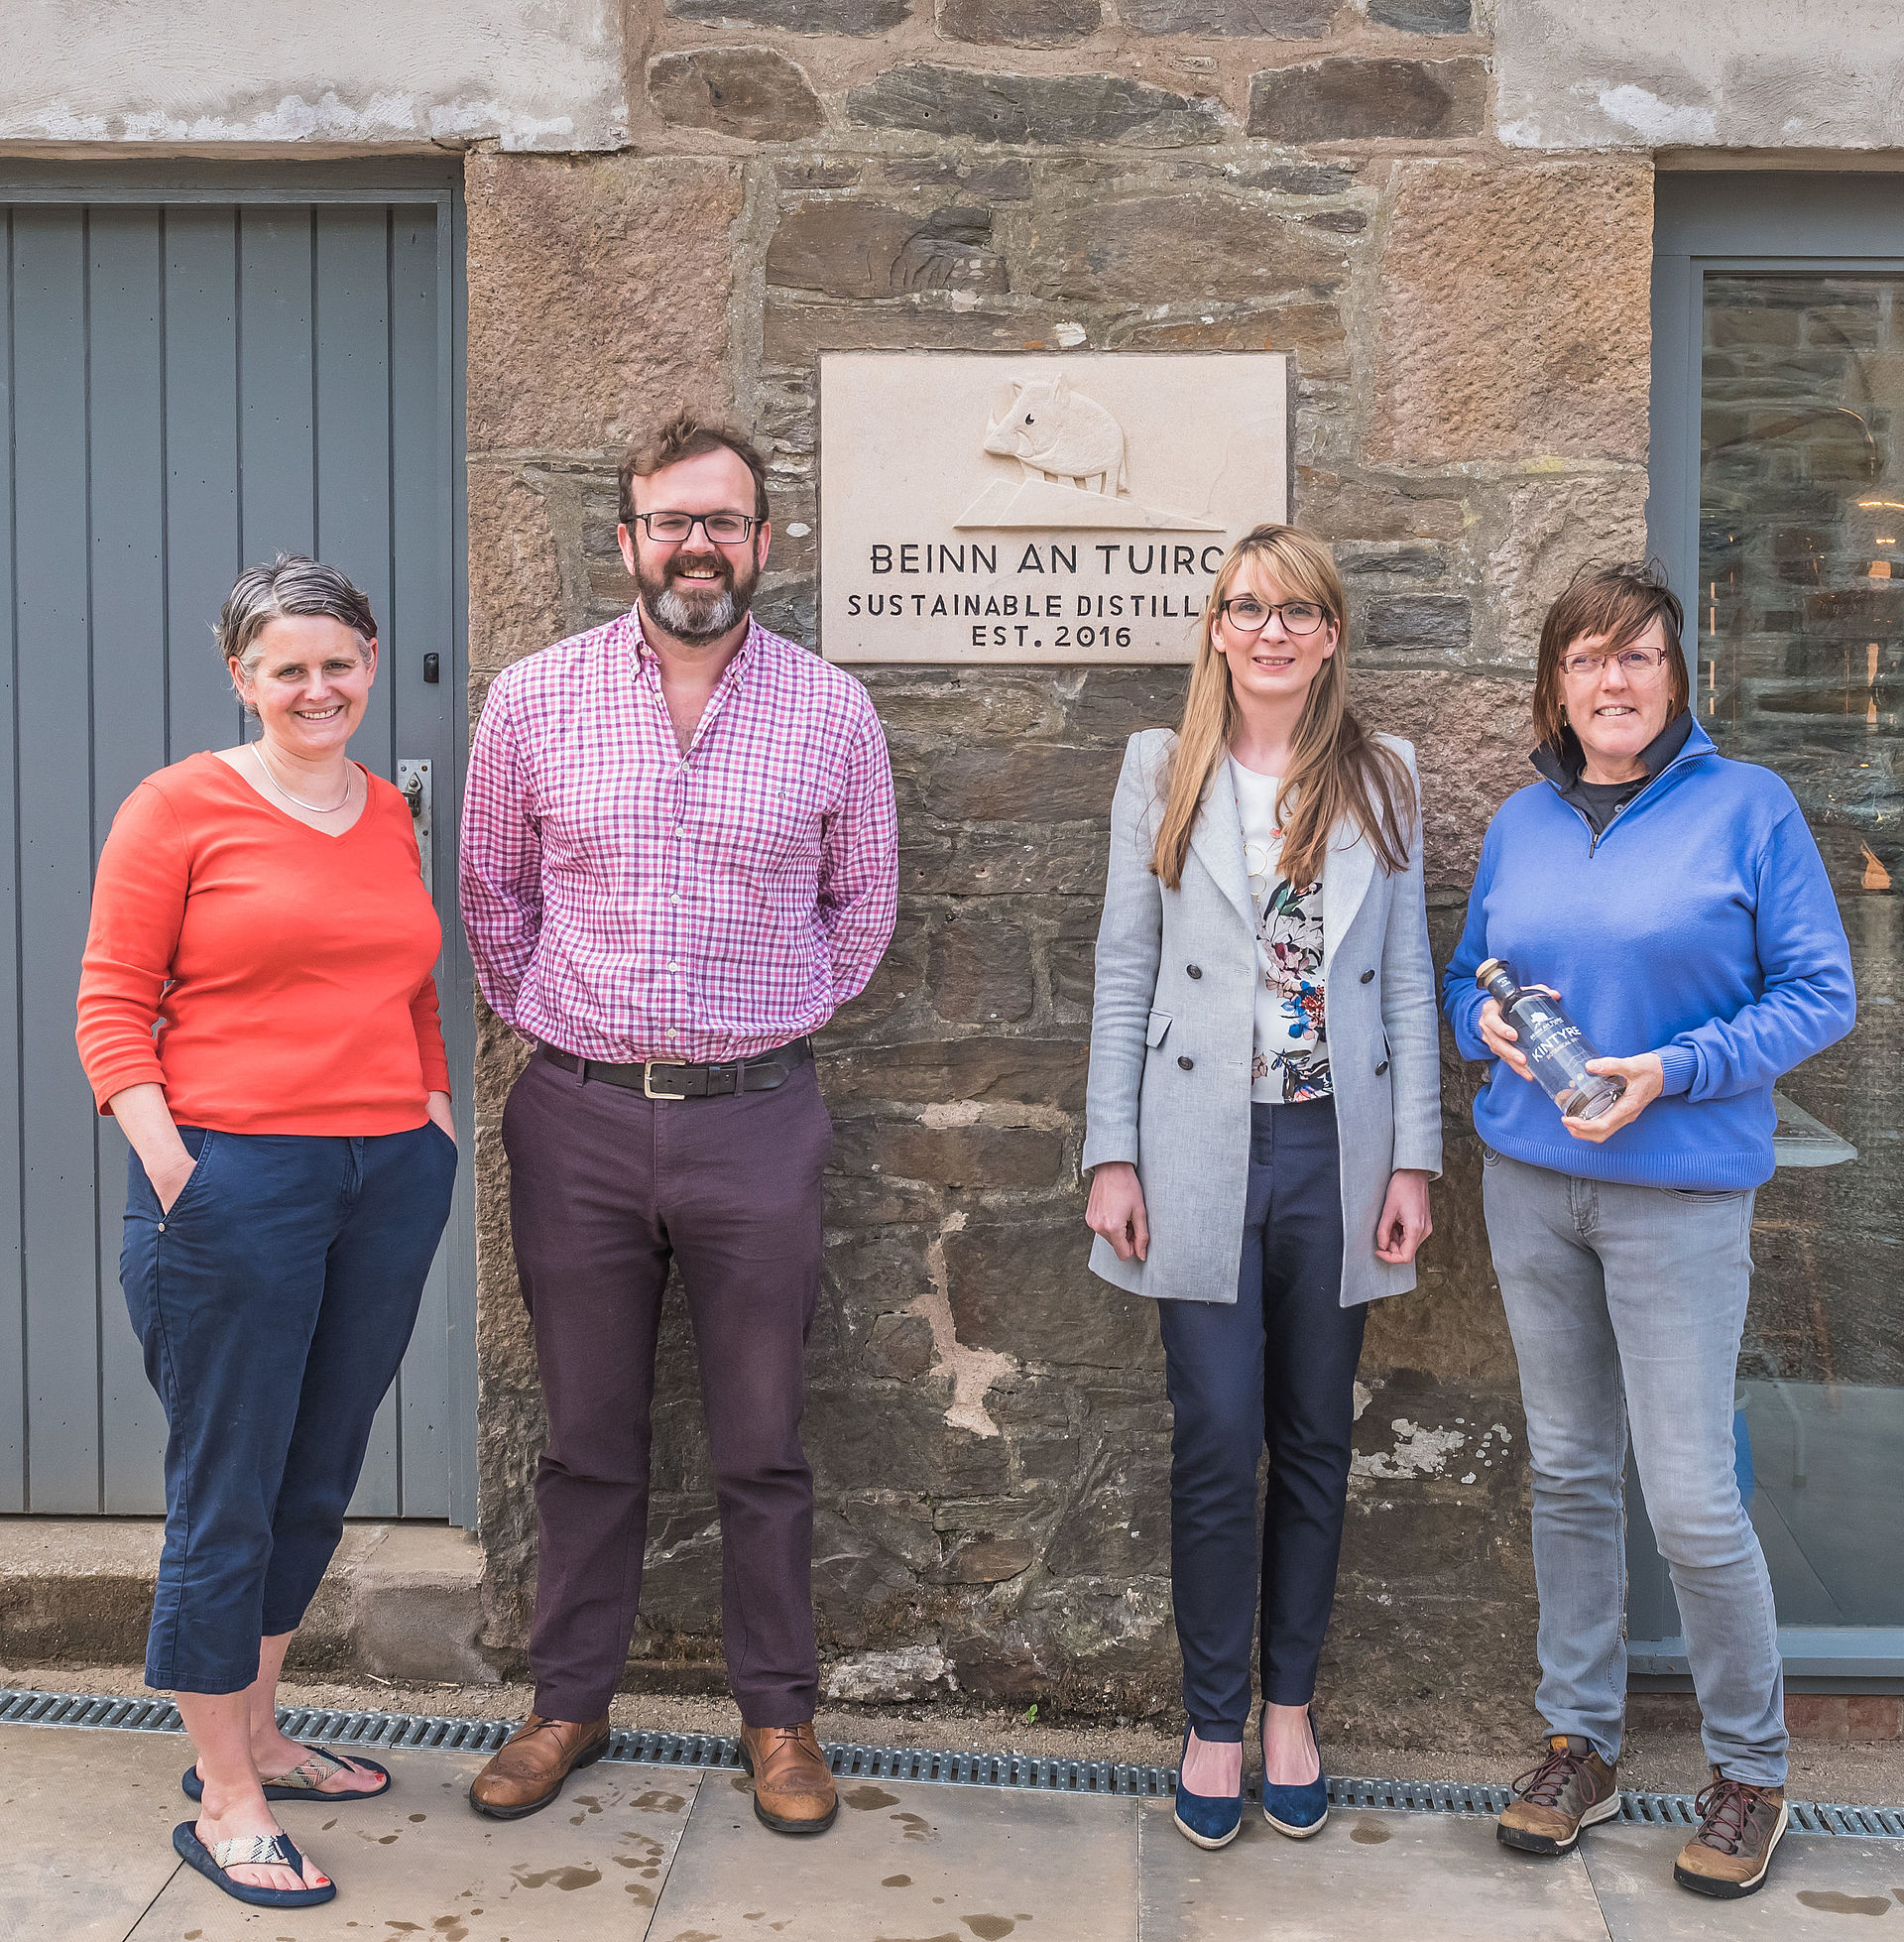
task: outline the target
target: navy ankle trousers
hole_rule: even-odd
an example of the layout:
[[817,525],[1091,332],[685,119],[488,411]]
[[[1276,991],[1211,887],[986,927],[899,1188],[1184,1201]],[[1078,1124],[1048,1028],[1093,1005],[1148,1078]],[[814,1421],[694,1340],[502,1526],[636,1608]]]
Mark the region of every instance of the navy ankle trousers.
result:
[[399,1369],[447,1213],[456,1164],[455,1145],[430,1122],[413,1132],[362,1138],[234,1134],[178,1129],[197,1165],[164,1214],[136,1153],[132,1153],[120,1276],[149,1377],[167,1411],[167,1523],[146,1663],[147,1684],[165,1690],[211,1694],[238,1692],[256,1681],[261,1638],[296,1630],[333,1554],[364,1457],[374,1415]]
[[[1174,1421],[1172,1447],[1172,1586],[1188,1720],[1203,1741],[1234,1743],[1242,1739],[1251,1700],[1250,1652],[1260,1595],[1261,1685],[1265,1701],[1292,1706],[1310,1701],[1334,1596],[1352,1451],[1353,1394],[1367,1311],[1340,1306],[1343,1247],[1337,1128],[1333,1101],[1253,1105],[1244,1248],[1236,1304],[1174,1299],[1157,1303]],[[1266,1446],[1269,1470],[1258,1546],[1256,1471]]]

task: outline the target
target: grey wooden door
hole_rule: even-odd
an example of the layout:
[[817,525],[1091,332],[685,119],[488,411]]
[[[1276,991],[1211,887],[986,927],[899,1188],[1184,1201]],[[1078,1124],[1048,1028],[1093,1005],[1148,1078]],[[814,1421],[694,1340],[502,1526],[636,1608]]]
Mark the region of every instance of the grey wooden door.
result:
[[[470,1067],[468,977],[452,894],[462,694],[457,204],[451,186],[345,186],[332,195],[223,183],[0,183],[5,301],[0,312],[1,611],[11,639],[0,672],[12,734],[0,736],[0,1512],[125,1515],[163,1511],[163,1414],[145,1379],[116,1278],[127,1148],[114,1123],[95,1115],[73,1046],[73,999],[95,858],[117,806],[145,774],[195,751],[233,745],[246,731],[209,631],[237,569],[284,548],[338,564],[371,595],[383,632],[384,666],[353,754],[389,778],[404,757],[431,764],[435,892],[449,942],[437,973],[460,1095]],[[400,1379],[379,1416],[354,1513],[469,1519],[471,1258],[466,1182]]]

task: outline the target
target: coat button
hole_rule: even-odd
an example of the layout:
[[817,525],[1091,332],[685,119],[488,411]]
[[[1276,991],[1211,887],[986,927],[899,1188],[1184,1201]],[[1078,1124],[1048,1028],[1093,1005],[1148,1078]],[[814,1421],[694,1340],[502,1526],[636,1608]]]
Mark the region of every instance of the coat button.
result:
[[1186,973],[1192,980],[1200,980],[1203,974],[1200,966],[1193,963],[1185,965]]
[[1384,1074],[1389,1068],[1389,1064],[1388,1060],[1384,1059],[1376,1065],[1374,1069],[1377,1076]]
[[1187,1071],[1193,1069],[1194,1061],[1190,1056],[1180,1055],[1177,1062],[1182,1070]]
[[1374,974],[1373,969],[1367,969],[1361,974],[1360,982],[1365,985],[1372,981]]

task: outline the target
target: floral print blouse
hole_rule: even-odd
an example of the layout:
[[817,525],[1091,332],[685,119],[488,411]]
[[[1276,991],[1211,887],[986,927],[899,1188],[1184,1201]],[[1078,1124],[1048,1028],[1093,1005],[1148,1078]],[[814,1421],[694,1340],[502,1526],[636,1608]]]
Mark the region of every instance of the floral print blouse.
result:
[[1251,1097],[1255,1102],[1296,1103],[1334,1095],[1327,1042],[1325,991],[1322,970],[1324,942],[1321,882],[1294,886],[1278,873],[1282,837],[1274,813],[1279,780],[1250,772],[1233,759],[1228,764],[1242,826],[1250,892],[1255,910],[1257,971]]

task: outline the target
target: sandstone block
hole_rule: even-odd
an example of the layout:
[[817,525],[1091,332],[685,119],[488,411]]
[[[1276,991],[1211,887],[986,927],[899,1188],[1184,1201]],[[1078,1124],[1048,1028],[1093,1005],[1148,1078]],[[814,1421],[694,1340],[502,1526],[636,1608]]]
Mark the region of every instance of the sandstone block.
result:
[[1488,97],[1488,68],[1481,59],[1459,59],[1427,61],[1396,59],[1338,58],[1255,74],[1251,85],[1247,133],[1285,144],[1386,138],[1421,140],[1481,134],[1484,130]]
[[1371,649],[1444,649],[1466,647],[1472,638],[1472,607],[1466,596],[1415,594],[1379,596],[1358,602],[1362,644]]
[[666,402],[727,408],[729,226],[741,213],[742,182],[738,162],[613,156],[567,159],[473,151],[465,175],[468,221],[468,440],[471,451],[532,447],[592,450],[618,444]]
[[1236,186],[1296,195],[1329,195],[1343,192],[1354,186],[1355,170],[1347,165],[1297,163],[1237,168],[1228,173]]
[[951,1186],[1012,1187],[1049,1187],[1059,1182],[1065,1160],[1062,1135],[1046,1129],[979,1125],[930,1127],[911,1122],[866,1120],[836,1123],[832,1164],[843,1172],[875,1171],[891,1176]]
[[1080,1007],[1088,1011],[1093,1002],[1095,982],[1095,947],[1102,910],[1101,906],[1088,899],[1065,900],[1059,918],[1059,935],[1048,945],[1046,954],[1053,995],[1058,1004]]
[[1650,374],[1651,175],[1648,164],[1621,160],[1505,170],[1462,162],[1407,165],[1400,173],[1384,258],[1371,414],[1364,454],[1376,463],[1437,465],[1544,455],[1645,461]]
[[1114,327],[1107,335],[1107,349],[1280,351],[1294,355],[1298,379],[1325,377],[1340,378],[1349,375],[1348,341],[1342,315],[1336,304],[1296,303],[1160,319],[1146,319]]
[[1021,287],[1042,298],[1088,302],[1156,303],[1206,300],[1216,293],[1225,302],[1334,288],[1347,274],[1342,247],[1263,207],[1215,192],[1190,190],[1166,195],[1134,195],[1080,201],[1040,215],[1032,229]]
[[1367,725],[1409,739],[1416,748],[1423,793],[1425,862],[1430,887],[1451,889],[1464,897],[1473,875],[1482,836],[1499,802],[1534,777],[1526,759],[1532,743],[1528,709],[1532,686],[1524,679],[1437,669],[1400,672],[1363,670],[1355,677],[1354,704]]
[[809,35],[840,34],[859,37],[880,34],[904,22],[912,12],[912,0],[666,0],[666,13],[674,18],[725,25],[747,25]]
[[943,207],[926,212],[910,212],[865,201],[821,201],[800,204],[781,217],[766,258],[769,284],[821,292],[832,297],[889,297],[914,291],[956,289],[999,295],[1009,287],[1004,260],[990,249],[991,212],[976,206]]
[[1069,707],[1068,728],[1072,740],[1113,742],[1121,750],[1130,735],[1151,727],[1175,726],[1181,716],[1189,676],[1186,668],[1099,668],[1088,670]]
[[848,92],[848,116],[856,125],[913,130],[945,137],[995,142],[1066,146],[1115,142],[1136,148],[1174,148],[1212,143],[1222,138],[1225,117],[1215,99],[1174,93],[1112,74],[1036,76],[971,71],[923,62],[896,67]]
[[1509,500],[1505,533],[1489,557],[1488,577],[1500,603],[1501,647],[1507,655],[1533,664],[1546,611],[1578,567],[1592,560],[1644,557],[1647,547],[1645,509],[1647,482],[1644,473],[1637,472],[1543,481],[1518,488]]
[[1070,1369],[1133,1370],[1155,1362],[1157,1329],[1146,1304],[1095,1279],[1087,1268],[1090,1236],[1083,1224],[1081,1202],[1055,1218],[996,1223],[976,1220],[945,1240],[947,1289],[961,1344],[1008,1353],[1021,1362]]
[[989,204],[1025,199],[1030,195],[1031,176],[1027,164],[1016,160],[993,160],[946,157],[895,157],[887,159],[884,172],[887,181],[895,185],[953,185]]
[[865,1358],[869,1373],[900,1381],[909,1381],[926,1373],[932,1362],[933,1346],[930,1324],[924,1317],[913,1314],[889,1313],[878,1318],[869,1337]]
[[479,464],[469,467],[467,490],[470,666],[490,672],[562,637],[566,631],[559,563],[544,497],[511,470]]
[[971,44],[1038,48],[1064,47],[1089,37],[1101,25],[1101,0],[940,0],[937,23],[939,33],[946,39]]
[[946,924],[934,937],[929,972],[932,1005],[940,1017],[958,1023],[992,1023],[1021,1020],[1031,1013],[1035,991],[1028,940],[1020,924],[1009,917],[1003,920],[955,920]]
[[928,1103],[972,1100],[1050,1105],[1074,1112],[1082,1107],[1087,1048],[1081,1039],[986,1036],[927,1040],[823,1053],[820,1078],[828,1101],[849,1105],[862,1101]]
[[952,821],[971,820],[1045,823],[1107,818],[1122,757],[1118,750],[1028,744],[1010,749],[980,747],[943,751],[922,778],[921,806],[928,815]]
[[1371,21],[1405,32],[1427,34],[1467,34],[1472,28],[1472,0],[1366,0],[1367,14]]
[[773,368],[810,370],[821,350],[908,350],[949,349],[1011,351],[1059,349],[1053,326],[1035,318],[994,308],[960,311],[904,305],[851,306],[815,303],[770,290],[765,308],[763,343],[765,361]]
[[1190,35],[1205,37],[1257,37],[1304,40],[1326,37],[1337,12],[1337,0],[1120,0],[1119,13],[1124,26],[1145,36]]
[[901,822],[900,879],[903,889],[924,893],[969,896],[1015,894],[1070,896],[1102,896],[1108,850],[1108,795],[1104,823],[1040,829],[1035,842],[1026,840],[1027,831],[1010,826],[908,832]]
[[708,48],[658,56],[648,62],[647,85],[650,98],[662,118],[677,125],[705,128],[751,140],[791,141],[816,133],[826,125],[819,99],[801,68],[779,52],[766,48]]
[[1293,496],[1298,522],[1332,543],[1361,540],[1456,539],[1463,533],[1466,521],[1465,502],[1445,480],[1420,481],[1332,472],[1316,465],[1296,464]]
[[1081,1486],[1072,1496],[1047,1547],[1045,1563],[1053,1575],[1112,1578],[1125,1582],[1143,1576],[1168,1576],[1170,1560],[1169,1437],[1155,1436],[1132,1443],[1122,1441],[1099,1449]]

